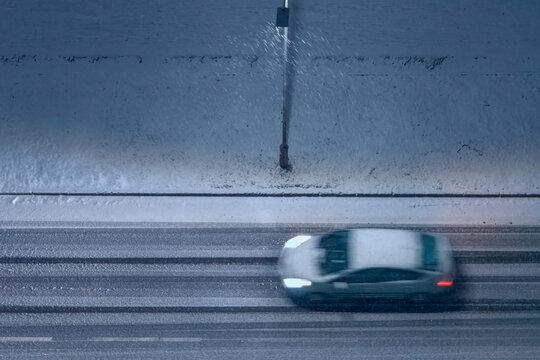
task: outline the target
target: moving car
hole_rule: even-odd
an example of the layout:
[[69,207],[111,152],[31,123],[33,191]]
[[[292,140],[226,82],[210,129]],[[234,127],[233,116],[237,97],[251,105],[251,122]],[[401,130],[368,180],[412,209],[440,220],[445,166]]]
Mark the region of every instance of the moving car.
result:
[[281,252],[278,266],[283,285],[289,296],[296,301],[305,301],[309,303],[334,299],[364,299],[369,298],[404,299],[416,302],[427,302],[434,297],[452,293],[456,271],[448,240],[445,236],[395,229],[355,229],[337,231],[322,235],[299,235],[287,241]]

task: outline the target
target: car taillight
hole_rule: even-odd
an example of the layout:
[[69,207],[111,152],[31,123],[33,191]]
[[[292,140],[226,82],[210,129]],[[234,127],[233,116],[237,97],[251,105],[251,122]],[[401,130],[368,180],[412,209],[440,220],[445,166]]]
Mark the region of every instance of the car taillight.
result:
[[451,286],[453,285],[453,281],[443,280],[444,281],[440,281],[436,284],[439,286]]

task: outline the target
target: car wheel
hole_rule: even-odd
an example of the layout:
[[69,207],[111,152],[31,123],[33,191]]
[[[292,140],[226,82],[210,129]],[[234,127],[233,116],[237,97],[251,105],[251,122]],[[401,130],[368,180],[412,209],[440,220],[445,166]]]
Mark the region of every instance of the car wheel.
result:
[[431,297],[429,294],[423,293],[417,293],[410,295],[408,298],[409,301],[415,304],[423,304],[428,303],[431,301]]
[[311,293],[313,294],[309,294],[307,297],[308,302],[312,304],[316,304],[327,301],[328,299],[328,298],[325,294],[319,293]]

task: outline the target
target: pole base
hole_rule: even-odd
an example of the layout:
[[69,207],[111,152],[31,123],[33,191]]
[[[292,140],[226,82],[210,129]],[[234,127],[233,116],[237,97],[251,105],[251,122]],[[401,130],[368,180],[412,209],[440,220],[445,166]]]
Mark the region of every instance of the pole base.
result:
[[286,170],[290,170],[291,166],[290,168],[288,157],[288,145],[286,144],[281,144],[280,147],[280,166],[281,168]]

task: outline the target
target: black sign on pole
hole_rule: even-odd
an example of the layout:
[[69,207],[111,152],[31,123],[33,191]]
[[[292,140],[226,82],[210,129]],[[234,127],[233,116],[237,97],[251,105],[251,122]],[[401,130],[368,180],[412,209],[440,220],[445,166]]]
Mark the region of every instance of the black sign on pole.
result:
[[277,27],[288,27],[289,23],[289,8],[284,7],[280,7],[277,9],[276,26]]

